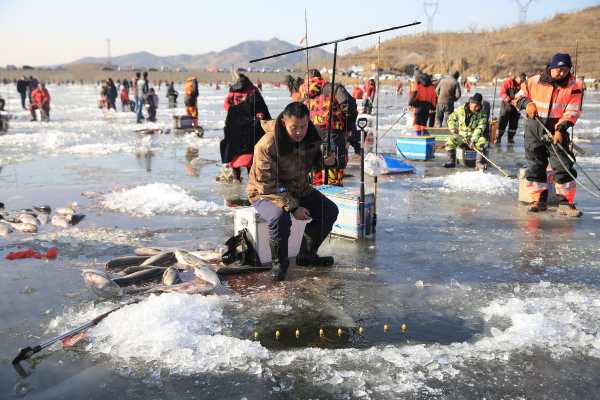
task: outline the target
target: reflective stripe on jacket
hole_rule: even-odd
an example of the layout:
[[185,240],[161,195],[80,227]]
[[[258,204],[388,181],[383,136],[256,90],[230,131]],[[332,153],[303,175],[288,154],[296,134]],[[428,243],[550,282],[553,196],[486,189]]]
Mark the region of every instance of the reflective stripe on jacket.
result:
[[537,108],[538,114],[547,124],[558,125],[564,122],[574,125],[581,114],[580,108],[582,97],[582,92],[581,83],[576,80],[574,76],[570,75],[565,85],[556,84],[548,79],[543,79],[542,75],[538,74],[528,79],[527,82],[521,85],[521,89],[517,94],[513,103],[520,109],[526,108],[527,104],[533,101]]

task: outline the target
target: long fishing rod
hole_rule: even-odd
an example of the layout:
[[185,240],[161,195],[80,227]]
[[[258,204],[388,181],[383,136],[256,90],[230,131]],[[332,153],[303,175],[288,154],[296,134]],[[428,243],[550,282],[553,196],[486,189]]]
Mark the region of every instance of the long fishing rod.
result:
[[35,354],[38,353],[48,347],[57,342],[74,336],[98,324],[109,315],[116,311],[117,311],[126,306],[137,303],[142,299],[137,299],[119,306],[99,315],[90,321],[67,332],[53,338],[41,344],[32,347],[30,346],[21,349],[15,358],[13,359],[12,364],[15,365],[30,358]]
[[[309,52],[307,48],[306,53],[306,84],[307,88],[308,88],[310,76],[309,75]],[[309,45],[308,40],[308,29],[307,14],[307,10],[305,7],[305,38],[304,42],[307,47]]]
[[[578,53],[578,40],[576,40],[576,46],[575,57],[574,68],[573,73],[575,77],[576,82],[577,80],[577,73]],[[571,151],[573,151],[573,148],[575,140],[575,130],[573,126],[572,131]],[[582,93],[581,98],[579,106],[579,111],[581,112],[583,101],[583,97],[584,93],[583,88],[584,82],[582,82],[582,89],[581,87]]]
[[[378,155],[379,125],[379,111],[380,83],[381,47],[381,40],[379,35],[378,40],[378,54],[376,82],[376,110],[375,143],[375,154]],[[372,222],[372,229],[375,234],[376,229],[377,219],[377,208],[378,186],[378,177],[376,174],[374,177],[374,208]],[[361,155],[364,165],[364,148]],[[361,141],[363,136],[361,132]]]
[[[332,129],[334,96],[335,92],[335,80],[337,61],[337,53],[338,43],[376,34],[386,32],[418,25],[422,22],[417,21],[412,23],[360,34],[347,37],[306,47],[279,53],[255,59],[249,61],[249,63],[253,63],[279,57],[311,49],[334,44],[333,66],[331,83],[330,84],[331,90],[329,106],[329,117],[327,131],[327,140],[325,152],[328,153],[331,148],[331,139]],[[324,183],[328,184],[328,170],[325,165]]]
[[260,58],[250,60],[249,63],[253,63],[279,57],[285,55],[292,54],[298,52],[305,51],[311,49],[342,42],[351,40],[362,37],[376,34],[395,30],[409,27],[421,24],[420,20],[409,24],[398,26],[393,27],[380,30],[357,35],[349,36],[344,38],[313,45],[302,48],[297,49],[271,55]]
[[[496,76],[494,78],[495,81],[493,98],[491,111],[490,114],[490,120],[492,123],[494,119],[494,115],[496,96],[497,92],[498,80]],[[496,140],[496,135],[494,135],[494,143]],[[491,131],[491,126],[489,128]],[[497,135],[497,130],[496,133]]]

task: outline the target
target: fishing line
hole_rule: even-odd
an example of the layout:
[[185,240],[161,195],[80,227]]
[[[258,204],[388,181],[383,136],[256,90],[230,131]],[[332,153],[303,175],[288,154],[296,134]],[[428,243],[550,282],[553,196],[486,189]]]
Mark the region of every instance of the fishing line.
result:
[[[581,186],[585,190],[591,195],[596,198],[600,198],[600,194],[596,193],[592,190],[587,187],[583,182],[571,173],[570,168],[568,168],[562,159],[556,148],[558,146],[551,142],[544,141],[537,133],[535,135],[538,140],[546,145],[546,148],[550,147],[553,151],[558,159],[560,163],[570,177]],[[572,161],[574,166],[577,165],[579,169],[583,172],[586,177],[596,188],[600,190],[598,186],[591,178],[587,173],[565,149],[562,145],[558,144],[559,149]],[[549,137],[552,137],[548,129],[541,121],[539,118],[535,118],[536,122],[544,129]]]

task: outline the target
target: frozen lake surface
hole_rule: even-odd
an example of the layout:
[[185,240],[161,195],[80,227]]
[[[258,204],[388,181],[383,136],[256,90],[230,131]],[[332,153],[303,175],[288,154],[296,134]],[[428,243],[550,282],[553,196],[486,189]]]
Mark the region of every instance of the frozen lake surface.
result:
[[[13,233],[0,242],[0,398],[55,399],[214,399],[296,398],[433,399],[594,399],[600,390],[600,202],[580,189],[576,200],[585,217],[569,221],[551,212],[533,216],[517,203],[517,183],[492,170],[485,174],[463,169],[448,171],[440,166],[446,159],[441,153],[431,162],[415,162],[416,174],[379,178],[377,235],[373,240],[355,242],[338,238],[327,239],[321,253],[336,255],[336,265],[330,269],[293,268],[285,284],[271,285],[268,273],[227,277],[223,293],[208,296],[175,294],[151,295],[114,313],[90,331],[86,344],[65,351],[57,344],[33,359],[31,376],[20,379],[9,363],[21,347],[41,343],[115,306],[114,302],[100,301],[83,286],[81,269],[102,267],[108,259],[131,254],[135,247],[148,246],[212,249],[221,244],[233,234],[233,216],[225,201],[243,196],[246,185],[221,185],[214,182],[220,168],[219,146],[225,115],[222,105],[225,91],[202,86],[198,106],[205,136],[141,135],[133,131],[145,127],[171,128],[172,116],[184,114],[183,108],[168,110],[163,86],[157,124],[137,125],[133,113],[106,113],[96,107],[98,86],[48,86],[53,100],[50,123],[29,122],[29,113],[20,110],[14,86],[0,86],[0,91],[14,116],[9,133],[0,137],[0,199],[9,211],[46,203],[57,209],[75,202],[86,218],[76,226],[66,229],[44,224],[37,234]],[[579,161],[596,180],[600,180],[600,92],[587,92],[576,133],[587,153]],[[492,148],[490,157],[513,174],[524,164],[522,129],[514,147]],[[380,130],[386,130],[399,117],[407,99],[382,92]],[[29,248],[39,251],[57,247],[57,260],[4,260],[6,253]],[[288,102],[287,90],[266,86],[263,95],[274,117]],[[402,124],[380,143],[384,151],[393,152],[395,137],[407,128]],[[201,162],[190,164],[185,154],[189,146],[198,148]],[[347,186],[357,186],[358,169],[350,168]],[[492,89],[481,90],[489,99]]]

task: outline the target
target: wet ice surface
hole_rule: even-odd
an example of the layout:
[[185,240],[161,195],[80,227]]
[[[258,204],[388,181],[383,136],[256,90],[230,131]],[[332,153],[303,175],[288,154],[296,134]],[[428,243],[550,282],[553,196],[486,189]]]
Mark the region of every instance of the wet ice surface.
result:
[[[96,86],[50,87],[54,102],[50,124],[29,123],[26,112],[16,111],[9,134],[0,137],[0,158],[2,162],[0,198],[11,210],[46,203],[56,209],[76,200],[87,219],[69,230],[44,225],[36,236],[16,233],[0,241],[0,255],[25,247],[41,250],[53,246],[60,248],[57,261],[3,261],[0,270],[0,333],[4,339],[0,347],[0,398],[11,398],[28,391],[27,398],[348,398],[542,398],[594,398],[599,383],[596,372],[600,366],[600,275],[598,271],[600,204],[582,190],[578,194],[578,205],[586,214],[581,221],[566,221],[553,214],[530,215],[516,205],[517,183],[491,170],[486,174],[460,169],[449,171],[441,168],[440,154],[434,162],[417,162],[415,175],[379,178],[377,240],[358,243],[336,238],[327,241],[322,252],[336,254],[336,267],[326,271],[292,267],[288,283],[272,286],[266,273],[227,278],[225,293],[205,297],[175,294],[152,295],[111,315],[89,332],[88,340],[75,350],[63,350],[56,346],[36,360],[32,376],[19,380],[8,364],[19,347],[39,342],[87,321],[117,304],[99,301],[84,289],[79,270],[89,267],[100,268],[110,258],[129,254],[138,246],[209,248],[223,243],[232,233],[232,215],[221,207],[225,199],[244,195],[244,186],[214,186],[224,115],[222,104],[224,93],[203,86],[200,99],[200,117],[206,136],[140,135],[133,131],[145,127],[169,128],[174,110],[159,108],[159,123],[136,125],[132,113],[105,113],[95,108]],[[587,153],[580,161],[595,178],[600,179],[600,94],[587,92],[583,117],[576,134]],[[492,149],[490,156],[512,174],[523,162],[522,133],[513,148]],[[382,96],[381,130],[386,130],[400,115],[407,99],[390,95]],[[286,91],[267,87],[264,94],[273,116],[287,103]],[[190,164],[185,156],[187,146],[197,146],[202,163]],[[379,145],[392,152],[395,136],[406,129],[403,123]],[[17,96],[9,96],[8,109],[17,110]],[[356,178],[349,178],[348,186],[356,186]],[[159,94],[163,107],[164,87]]]

